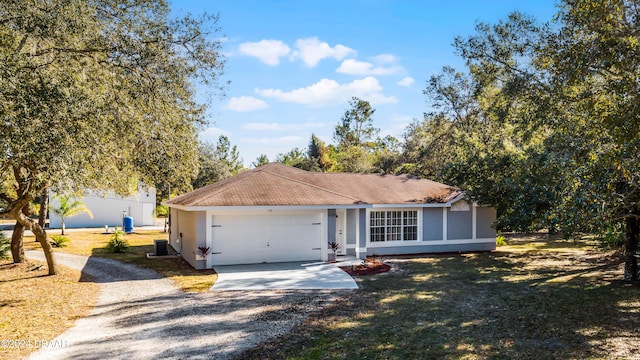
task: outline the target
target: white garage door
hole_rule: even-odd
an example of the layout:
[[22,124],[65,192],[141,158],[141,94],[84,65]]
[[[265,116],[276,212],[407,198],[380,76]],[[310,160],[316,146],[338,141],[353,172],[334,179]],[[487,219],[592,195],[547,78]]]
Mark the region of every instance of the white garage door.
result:
[[321,260],[321,213],[308,213],[303,214],[236,215],[214,215],[212,219],[212,243],[213,265],[248,264],[252,263]]

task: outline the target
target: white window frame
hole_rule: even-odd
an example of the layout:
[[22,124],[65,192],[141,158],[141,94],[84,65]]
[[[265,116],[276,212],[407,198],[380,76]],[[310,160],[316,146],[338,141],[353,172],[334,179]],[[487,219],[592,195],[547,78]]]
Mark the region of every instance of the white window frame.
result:
[[[394,246],[413,245],[421,241],[422,227],[422,212],[420,208],[406,208],[379,208],[367,209],[366,224],[366,238],[367,246],[376,247]],[[401,219],[404,220],[404,214],[401,213],[407,211],[412,211],[416,213],[416,240],[403,240],[405,226],[402,221],[400,225],[388,225],[386,215],[384,219],[385,224],[382,228],[386,230],[382,234],[385,238],[383,241],[372,241],[371,237],[372,235],[372,227],[371,223],[372,213],[383,212],[386,214],[388,212],[400,212],[401,214]],[[387,240],[386,238],[389,234],[387,228],[391,226],[400,227],[400,233],[397,235],[401,238],[397,240]]]

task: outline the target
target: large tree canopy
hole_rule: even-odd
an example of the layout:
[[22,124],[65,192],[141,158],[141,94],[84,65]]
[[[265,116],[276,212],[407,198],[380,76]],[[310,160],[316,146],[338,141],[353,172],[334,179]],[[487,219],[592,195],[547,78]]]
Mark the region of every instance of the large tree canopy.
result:
[[[484,139],[477,129],[460,133],[461,156],[445,165],[444,176],[450,182],[465,187],[477,201],[503,207],[500,220],[524,228],[557,227],[567,233],[578,231],[599,232],[625,222],[627,233],[627,264],[625,278],[636,281],[638,274],[635,256],[640,229],[637,219],[640,215],[640,56],[640,4],[637,0],[626,1],[564,0],[555,24],[538,24],[535,20],[518,13],[495,25],[479,24],[475,36],[456,39],[455,46],[467,63],[472,80],[473,97],[478,113],[473,115],[478,121],[487,123]],[[455,97],[440,87],[435,98],[457,99],[470,92],[455,91]],[[455,116],[451,122],[460,122]],[[451,116],[444,111],[441,116]],[[501,198],[511,202],[507,205]]]
[[204,122],[204,105],[194,101],[194,82],[198,81],[215,89],[220,89],[219,80],[223,67],[219,52],[221,43],[215,39],[217,16],[171,18],[166,1],[105,0],[71,1],[6,0],[0,3],[0,137],[0,198],[4,203],[2,212],[34,232],[45,250],[51,275],[56,271],[44,229],[25,215],[23,209],[48,186],[63,194],[88,188],[126,193],[142,182],[150,185],[164,180],[186,185],[197,170],[197,130]]

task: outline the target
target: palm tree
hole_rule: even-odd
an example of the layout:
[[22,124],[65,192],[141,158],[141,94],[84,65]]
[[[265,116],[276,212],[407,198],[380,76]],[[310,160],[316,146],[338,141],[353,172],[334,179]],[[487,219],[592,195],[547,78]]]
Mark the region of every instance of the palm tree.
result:
[[86,207],[82,201],[73,199],[71,196],[64,195],[56,196],[59,201],[58,207],[52,208],[52,211],[61,218],[61,235],[65,235],[65,218],[75,216],[82,213],[86,213],[93,220],[93,215],[91,211]]

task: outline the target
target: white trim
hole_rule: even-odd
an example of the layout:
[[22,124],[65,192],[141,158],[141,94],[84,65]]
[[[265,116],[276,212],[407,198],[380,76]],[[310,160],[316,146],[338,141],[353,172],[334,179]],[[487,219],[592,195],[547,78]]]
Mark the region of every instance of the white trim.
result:
[[477,208],[474,203],[472,206],[472,238],[475,240],[477,236],[476,232],[477,224],[477,218],[476,211],[477,213]]
[[[346,253],[347,245],[346,247],[347,241],[347,223],[346,221],[347,213],[346,209],[336,209],[336,232],[335,230],[336,242],[341,246],[337,252],[338,255],[345,255]],[[338,222],[340,222],[342,229],[342,237],[341,235],[342,240],[338,242]]]
[[389,241],[373,242],[368,244],[368,248],[381,248],[386,247],[407,246],[421,246],[433,242],[429,241],[407,240],[396,240],[394,241]]
[[451,207],[452,204],[462,199],[465,197],[466,193],[463,192],[451,200],[444,204],[445,205],[448,207]]
[[365,204],[337,205],[278,205],[256,206],[188,206],[173,204],[167,204],[166,202],[162,202],[161,204],[169,207],[186,211],[229,211],[266,210],[276,210],[280,211],[295,210],[316,210],[339,209],[350,209],[369,208],[373,205]]
[[[213,233],[212,222],[213,214],[209,211],[205,211],[205,246],[213,249],[212,242],[212,231]],[[207,270],[213,267],[213,258],[211,253],[206,256],[206,264],[205,266]]]
[[402,208],[433,208],[446,207],[451,205],[447,203],[427,203],[423,204],[419,203],[413,203],[411,204],[373,204],[366,207],[366,208],[382,209],[393,208],[391,209]]
[[[355,231],[356,243],[355,241],[354,247],[356,250],[356,257],[360,256],[359,255],[360,237],[360,231],[361,233],[360,224],[360,209],[356,209],[355,213],[356,223]],[[365,231],[366,233],[366,229],[365,227]],[[366,252],[366,247],[365,250]]]
[[467,244],[484,243],[488,243],[495,242],[495,238],[484,238],[480,239],[476,239],[448,240],[434,240],[418,242],[412,241],[395,241],[389,244],[375,244],[371,246],[369,248],[398,247],[407,246],[420,246],[422,247],[432,245],[440,245]]
[[321,261],[328,261],[328,211],[324,211],[320,213],[321,230],[320,241]]
[[448,214],[447,208],[443,208],[443,235],[443,240],[446,241],[447,241],[448,237],[448,230],[447,232],[448,225],[447,213]]
[[464,200],[460,200],[456,202],[452,204],[451,203],[450,211],[463,212],[471,211],[472,204]]
[[[419,244],[422,236],[423,231],[422,227],[423,225],[421,220],[423,216],[422,208],[413,206],[415,207],[409,208],[405,208],[401,211],[417,211],[417,240],[403,240],[389,241],[389,243],[399,243],[401,242],[406,243]],[[366,216],[365,220],[366,234],[365,232],[366,241],[365,243],[368,248],[372,244],[387,243],[387,241],[377,242],[371,242],[370,238],[371,234],[370,230],[371,228],[370,221],[371,211],[398,211],[398,208],[388,207],[382,208],[368,209],[366,209]]]
[[278,209],[274,208],[264,209],[256,209],[246,208],[248,209],[238,210],[223,211],[215,210],[208,210],[207,212],[214,215],[227,215],[231,216],[254,215],[269,215],[276,214],[287,215],[310,214],[314,214],[327,213],[326,209],[299,209],[295,210],[289,209]]
[[275,210],[311,210],[334,209],[345,209],[396,208],[445,208],[450,207],[453,202],[457,201],[461,197],[457,197],[453,200],[446,203],[423,203],[401,204],[361,204],[333,205],[329,204],[325,205],[272,205],[250,206],[189,206],[173,204],[167,204],[166,202],[162,202],[161,204],[169,207],[186,211],[245,211],[249,209],[262,210],[272,209]]
[[366,257],[367,253],[367,247],[356,247],[356,257],[359,258],[363,253]]

